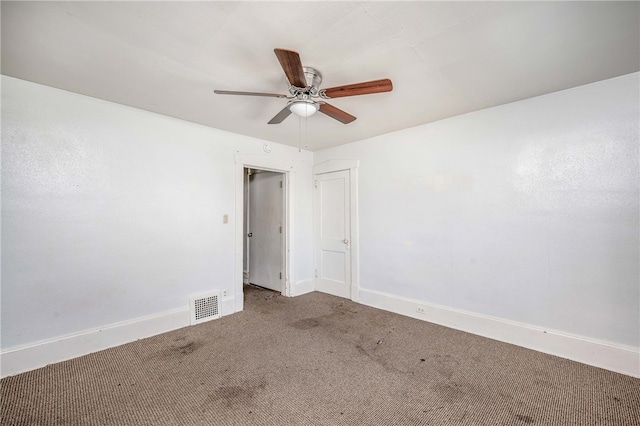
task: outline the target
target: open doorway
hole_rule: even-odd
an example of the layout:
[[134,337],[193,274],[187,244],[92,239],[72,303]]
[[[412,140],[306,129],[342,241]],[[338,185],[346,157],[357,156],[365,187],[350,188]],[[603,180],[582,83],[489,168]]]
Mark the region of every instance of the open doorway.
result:
[[284,189],[285,185],[285,173],[245,167],[244,172],[244,210],[243,214],[244,218],[243,228],[244,234],[243,267],[243,284],[250,284],[283,293],[285,292],[285,205]]

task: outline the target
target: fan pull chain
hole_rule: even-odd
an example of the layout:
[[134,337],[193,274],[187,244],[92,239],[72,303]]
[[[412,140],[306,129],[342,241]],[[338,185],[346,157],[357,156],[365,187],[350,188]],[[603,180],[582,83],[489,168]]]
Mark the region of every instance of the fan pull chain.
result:
[[298,140],[299,141],[298,144],[299,152],[301,152],[302,138],[302,125],[301,120],[302,122],[302,117],[298,116],[298,130],[299,135]]
[[308,119],[309,118],[305,119],[305,143],[304,145],[306,150],[308,147]]

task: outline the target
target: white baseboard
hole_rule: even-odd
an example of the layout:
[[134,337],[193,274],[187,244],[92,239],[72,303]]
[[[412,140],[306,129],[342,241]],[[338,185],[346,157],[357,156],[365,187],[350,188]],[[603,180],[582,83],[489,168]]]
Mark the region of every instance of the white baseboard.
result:
[[[221,316],[224,316],[232,314],[238,311],[236,308],[236,302],[234,298],[230,298],[226,299],[223,298],[220,303],[220,310]],[[242,310],[241,308],[240,311]]]
[[308,293],[315,291],[315,286],[314,279],[307,279],[309,280],[304,280],[292,283],[290,291],[290,296],[293,297],[302,295]]
[[315,278],[315,290],[321,292],[333,295],[339,297],[350,299],[351,297],[351,288],[343,283],[338,282],[320,278]]
[[[497,318],[426,303],[420,301],[360,288],[359,293],[359,303],[509,343],[635,377],[640,377],[640,348],[606,342]],[[5,350],[0,353],[0,377],[6,377],[137,340],[181,328],[189,325],[189,308],[181,308],[162,313],[126,321]],[[242,310],[242,297],[221,301],[221,312],[223,316]],[[314,280],[304,280],[296,283],[292,288],[292,297],[314,291]],[[417,313],[417,306],[424,308],[424,313]]]
[[[0,377],[5,377],[36,369],[54,363],[60,362],[141,339],[170,331],[190,325],[189,307],[185,307],[117,323],[107,325],[103,327],[87,330],[8,349],[0,352]],[[236,301],[231,298],[221,301],[220,309],[222,316],[236,312]]]
[[[360,288],[358,302],[370,306],[467,332],[516,345],[590,365],[635,377],[640,377],[640,348],[617,344],[530,325],[432,304],[375,291]],[[417,307],[421,307],[424,313],[418,313]]]

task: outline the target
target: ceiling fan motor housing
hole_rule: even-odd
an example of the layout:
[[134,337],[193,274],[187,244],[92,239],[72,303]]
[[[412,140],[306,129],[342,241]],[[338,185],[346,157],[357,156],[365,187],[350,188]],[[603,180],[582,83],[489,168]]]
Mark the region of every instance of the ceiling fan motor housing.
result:
[[319,71],[311,67],[303,67],[305,77],[307,85],[307,88],[296,88],[295,86],[291,86],[289,90],[292,95],[304,94],[306,95],[317,96],[322,79],[322,75]]

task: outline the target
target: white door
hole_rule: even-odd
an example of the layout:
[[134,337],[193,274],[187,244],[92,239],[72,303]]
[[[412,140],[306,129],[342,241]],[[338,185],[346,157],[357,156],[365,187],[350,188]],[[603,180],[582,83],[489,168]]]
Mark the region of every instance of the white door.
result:
[[284,174],[264,171],[260,171],[251,173],[249,181],[249,199],[248,204],[249,208],[248,239],[248,267],[249,283],[281,292],[283,291],[283,276],[282,271],[283,259],[282,255],[283,239],[283,178]]
[[351,258],[350,247],[351,243],[350,208],[350,184],[349,171],[346,170],[316,175],[316,233],[317,237],[316,258],[316,290],[351,299]]

